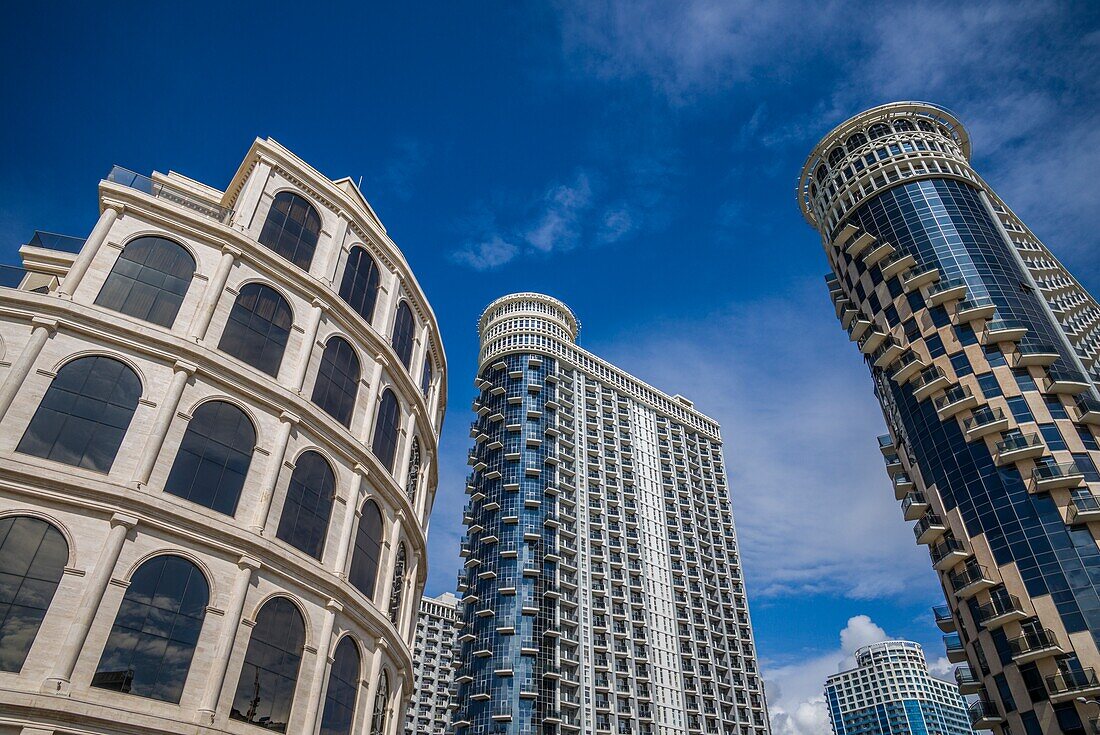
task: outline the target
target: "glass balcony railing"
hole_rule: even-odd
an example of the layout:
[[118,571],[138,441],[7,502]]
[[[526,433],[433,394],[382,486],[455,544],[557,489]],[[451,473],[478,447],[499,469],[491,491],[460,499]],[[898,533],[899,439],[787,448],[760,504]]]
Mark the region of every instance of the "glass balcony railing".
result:
[[0,265],[0,287],[9,288],[18,288],[27,272],[21,267],[5,265]]
[[30,241],[26,244],[29,246],[71,253],[75,254],[80,252],[86,239],[70,236],[36,230]]
[[1062,671],[1054,675],[1046,677],[1046,684],[1048,692],[1053,696],[1059,696],[1088,691],[1100,688],[1100,682],[1093,668],[1086,668],[1077,670]]
[[917,377],[913,380],[912,385],[915,392],[929,385],[933,382],[946,377],[944,372],[938,366],[932,366],[920,372]]
[[970,431],[982,428],[1005,420],[1005,415],[1002,409],[998,407],[985,406],[974,411],[972,416],[963,421],[965,431]]
[[953,618],[950,609],[947,605],[937,605],[932,608],[935,620],[939,623],[953,622]]
[[958,633],[950,633],[942,637],[945,648],[948,652],[957,652],[966,651]]
[[968,706],[968,714],[972,726],[976,726],[980,723],[992,721],[1000,721],[1001,717],[996,707],[990,702],[979,699]]
[[956,307],[956,315],[958,320],[965,321],[974,318],[984,318],[992,314],[996,310],[996,305],[990,297],[986,296],[976,296],[971,298],[960,301]]
[[962,570],[956,573],[950,574],[950,580],[953,591],[958,592],[972,585],[983,582],[993,583],[989,576],[985,567],[978,564],[969,564]]
[[1015,613],[1022,613],[1023,609],[1018,596],[1007,594],[1002,596],[993,597],[990,602],[983,605],[978,606],[976,610],[976,618],[978,622],[983,624],[996,618]]
[[1084,521],[1100,518],[1100,497],[1091,494],[1082,496],[1072,497],[1068,512],[1068,522],[1073,523],[1079,520]]
[[960,688],[972,685],[976,685],[982,682],[967,665],[963,665],[956,668],[954,673],[956,681]]
[[1075,397],[1074,403],[1079,415],[1079,419],[1089,423],[1100,422],[1100,401],[1088,394],[1083,394]]
[[1011,653],[1016,658],[1045,650],[1058,648],[1057,640],[1053,632],[1048,629],[1028,631],[1023,635],[1008,640],[1008,646]]
[[1076,462],[1071,461],[1069,462],[1040,464],[1033,469],[1032,476],[1038,483],[1055,482],[1062,480],[1071,480],[1083,477],[1083,472]]
[[996,447],[997,454],[1005,454],[1023,450],[1039,448],[1044,446],[1042,441],[1038,434],[1034,433],[1030,433],[1011,436],[997,442]]
[[954,279],[942,279],[929,289],[929,300],[934,299],[942,294],[958,289],[965,290],[966,286],[966,282],[959,277]]
[[944,539],[930,548],[930,555],[933,565],[937,565],[944,560],[950,555],[967,554],[966,550],[962,542],[958,538],[950,537]]
[[954,404],[960,403],[973,397],[973,393],[970,387],[965,385],[956,385],[934,401],[937,410],[942,410]]
[[138,190],[154,197],[164,199],[178,205],[192,210],[224,224],[229,222],[234,210],[212,204],[191,193],[164,183],[155,181],[151,178],[115,165],[105,180]]

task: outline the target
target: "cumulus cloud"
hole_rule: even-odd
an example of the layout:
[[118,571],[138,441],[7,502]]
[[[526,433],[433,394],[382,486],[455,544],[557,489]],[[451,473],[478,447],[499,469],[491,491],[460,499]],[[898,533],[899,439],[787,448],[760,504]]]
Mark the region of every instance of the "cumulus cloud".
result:
[[493,234],[486,240],[469,244],[452,254],[452,259],[459,264],[465,265],[479,271],[484,271],[499,267],[511,261],[519,252],[518,246],[505,240],[499,235]]
[[545,195],[543,209],[533,224],[524,232],[524,238],[531,247],[540,252],[547,253],[556,250],[568,250],[576,246],[580,233],[580,219],[592,205],[592,190],[588,175],[582,172],[577,174],[573,182],[552,187]]

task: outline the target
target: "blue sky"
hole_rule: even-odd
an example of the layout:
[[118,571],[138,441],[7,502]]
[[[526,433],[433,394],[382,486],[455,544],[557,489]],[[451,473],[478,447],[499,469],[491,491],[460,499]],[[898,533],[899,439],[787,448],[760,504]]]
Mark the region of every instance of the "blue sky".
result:
[[331,177],[363,176],[363,189],[412,265],[439,316],[450,364],[450,407],[442,444],[441,485],[432,523],[430,593],[453,588],[478,315],[485,304],[508,291],[541,290],[566,300],[582,320],[582,345],[670,392],[682,392],[722,423],[757,637],[778,735],[820,732],[820,681],[860,643],[884,634],[923,642],[934,664],[943,652],[927,609],[940,595],[925,554],[914,545],[888,488],[874,438],[883,428],[866,373],[834,319],[820,278],[826,266],[817,236],[798,215],[793,190],[811,145],[833,125],[868,106],[898,99],[928,99],[955,110],[972,132],[976,168],[1088,286],[1100,286],[1095,172],[1100,168],[1100,17],[1090,4],[779,2],[642,1],[614,5],[591,1],[571,3],[279,4],[168,5],[12,7],[0,47],[5,153],[0,159],[0,231],[9,261],[34,228],[85,235],[96,218],[95,183],[115,163],[142,172],[173,169],[215,186],[225,185],[254,136],[272,136]]

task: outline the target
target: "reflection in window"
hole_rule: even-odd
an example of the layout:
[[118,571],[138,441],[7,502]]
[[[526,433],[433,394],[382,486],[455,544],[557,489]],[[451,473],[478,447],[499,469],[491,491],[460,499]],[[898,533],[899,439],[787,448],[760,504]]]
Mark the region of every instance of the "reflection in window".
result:
[[421,464],[421,453],[418,438],[414,437],[411,448],[405,490],[410,503],[414,503],[418,484]]
[[407,556],[405,544],[402,541],[399,545],[395,561],[389,606],[389,616],[392,623],[396,625],[399,618],[407,564]]
[[141,393],[141,384],[134,371],[118,360],[101,356],[75,359],[62,367],[52,381],[18,445],[17,452],[52,460],[105,473],[109,471],[137,406]]
[[336,647],[326,694],[319,735],[350,735],[353,723],[361,669],[359,649],[350,636],[344,636]]
[[397,399],[392,390],[386,389],[382,395],[375,424],[372,445],[372,451],[382,464],[392,472],[396,451],[399,417],[400,411]]
[[0,518],[0,671],[19,672],[23,665],[54,596],[69,556],[68,544],[58,529],[43,520],[24,516]]
[[104,283],[95,301],[97,305],[166,327],[171,327],[186,293],[195,270],[195,260],[180,244],[164,238],[148,236],[138,238],[127,244]]
[[414,320],[411,309],[406,302],[402,301],[397,309],[391,343],[397,355],[406,369],[410,369],[414,340]]
[[371,735],[385,735],[386,731],[387,711],[387,701],[389,697],[389,685],[387,672],[382,670],[375,700],[373,704],[371,722]]
[[175,703],[179,702],[202,627],[209,596],[208,584],[196,566],[188,560],[175,556],[158,556],[144,563],[134,574],[128,587],[92,682],[92,686]]
[[296,606],[284,597],[276,597],[265,603],[258,614],[249,642],[230,714],[230,718],[258,725],[268,730],[285,733],[291,712],[305,639],[304,622]]
[[334,335],[328,341],[323,352],[311,400],[323,410],[345,426],[349,427],[358,391],[360,376],[360,364],[354,350],[347,341]]
[[324,548],[335,492],[335,476],[328,462],[316,451],[307,451],[299,457],[292,473],[277,532],[277,537],[315,558],[320,559]]
[[368,324],[372,322],[380,281],[379,270],[374,260],[364,248],[356,246],[349,253],[339,291],[340,297],[361,315]]
[[258,241],[304,270],[309,271],[321,228],[320,218],[316,211],[303,197],[288,191],[282,191],[275,196]]
[[349,572],[349,581],[367,597],[373,599],[380,559],[383,525],[380,509],[374,501],[368,499],[363,506],[355,537],[352,560]]
[[234,515],[238,500],[246,478],[256,441],[255,428],[241,409],[225,401],[209,401],[199,406],[190,420],[164,489],[171,494],[228,515]]
[[232,309],[219,344],[219,349],[272,376],[277,375],[293,323],[293,317],[290,307],[284,298],[272,288],[258,283],[249,283],[242,288]]

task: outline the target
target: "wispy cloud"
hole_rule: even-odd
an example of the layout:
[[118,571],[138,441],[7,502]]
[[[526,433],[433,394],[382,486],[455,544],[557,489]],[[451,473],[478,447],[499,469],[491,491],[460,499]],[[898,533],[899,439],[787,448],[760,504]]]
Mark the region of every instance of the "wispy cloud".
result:
[[511,261],[520,251],[518,246],[503,239],[500,235],[494,234],[486,240],[469,244],[452,254],[453,261],[480,271],[490,270],[501,266]]
[[589,210],[593,203],[592,189],[587,173],[579,172],[571,183],[554,186],[546,193],[542,210],[536,220],[523,234],[524,239],[531,247],[540,252],[547,253],[557,250],[569,250],[576,246],[580,235],[581,218]]

